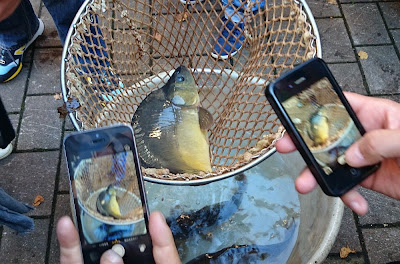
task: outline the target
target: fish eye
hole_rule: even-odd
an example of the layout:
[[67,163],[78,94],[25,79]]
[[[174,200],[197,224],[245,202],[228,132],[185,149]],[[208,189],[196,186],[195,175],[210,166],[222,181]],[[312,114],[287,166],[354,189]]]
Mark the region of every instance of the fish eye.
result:
[[186,79],[182,76],[178,76],[176,80],[178,82],[182,82]]

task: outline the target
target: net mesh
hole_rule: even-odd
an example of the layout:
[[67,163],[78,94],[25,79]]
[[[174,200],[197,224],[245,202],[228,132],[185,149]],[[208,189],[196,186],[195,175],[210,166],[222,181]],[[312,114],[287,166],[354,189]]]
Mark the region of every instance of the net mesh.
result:
[[[230,15],[221,1],[209,0],[182,3],[178,0],[127,1],[119,0],[110,1],[92,0],[85,7],[73,27],[73,31],[68,40],[64,57],[65,69],[65,101],[78,100],[80,106],[75,108],[74,116],[80,129],[86,129],[118,123],[130,124],[135,110],[141,102],[150,92],[163,86],[177,67],[182,64],[191,69],[198,87],[202,106],[212,114],[214,121],[209,133],[209,139],[213,172],[206,175],[175,175],[148,171],[146,175],[171,179],[190,179],[216,176],[234,170],[255,159],[274,146],[274,141],[282,132],[279,121],[265,98],[264,91],[266,85],[285,71],[316,55],[316,38],[312,27],[301,3],[293,0],[268,0],[264,7],[258,2],[244,1],[240,7],[234,7]],[[243,31],[245,38],[243,46],[236,55],[224,60],[212,57],[213,47],[221,35],[221,27],[225,22],[224,17],[230,18],[239,14],[244,25]],[[230,35],[222,38],[227,45]]]

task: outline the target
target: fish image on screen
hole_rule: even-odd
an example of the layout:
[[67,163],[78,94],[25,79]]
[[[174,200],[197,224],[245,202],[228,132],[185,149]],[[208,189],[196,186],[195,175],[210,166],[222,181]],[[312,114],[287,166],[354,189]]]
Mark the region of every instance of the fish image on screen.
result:
[[345,165],[344,154],[348,147],[361,137],[361,135],[347,111],[337,95],[328,79],[325,77],[314,83],[300,93],[289,98],[283,102],[283,106],[306,144],[319,164],[327,175],[331,174],[337,166]]
[[110,155],[99,156],[81,160],[74,170],[74,181],[72,183],[76,190],[75,202],[78,204],[77,214],[81,219],[81,228],[86,244],[92,244],[107,241],[126,239],[132,236],[146,234],[147,230],[144,220],[144,215],[132,152],[127,151],[117,153]]

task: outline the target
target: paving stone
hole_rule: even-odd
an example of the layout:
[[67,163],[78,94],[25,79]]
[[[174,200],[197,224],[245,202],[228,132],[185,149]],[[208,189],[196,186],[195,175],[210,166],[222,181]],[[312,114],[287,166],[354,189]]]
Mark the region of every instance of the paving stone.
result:
[[[30,65],[32,58],[33,51],[33,47],[36,42],[35,42],[32,44],[31,45],[24,53],[23,58],[23,67],[26,67]],[[39,35],[38,40],[40,37]]]
[[60,119],[56,109],[59,105],[59,100],[55,100],[52,96],[31,96],[26,98],[25,108],[20,131],[18,145],[18,150],[37,149],[55,149],[60,147],[62,119]]
[[22,104],[25,91],[26,83],[29,71],[29,64],[26,64],[22,69],[20,73],[12,80],[8,82],[0,84],[0,96],[5,108],[7,112],[19,112],[21,109],[21,104]]
[[332,4],[325,0],[308,0],[307,3],[311,10],[313,15],[315,18],[326,17],[336,17],[341,16],[341,14],[338,5]]
[[43,4],[40,17],[44,23],[45,27],[44,31],[41,37],[37,40],[36,45],[40,47],[60,47],[62,46],[58,33],[56,26],[50,14],[45,6]]
[[394,263],[394,262],[399,263],[400,261],[400,253],[399,249],[398,244],[400,240],[400,228],[376,228],[372,229],[363,229],[362,232],[365,242],[371,264]]
[[341,248],[344,247],[348,246],[352,249],[355,249],[358,253],[362,250],[358,236],[357,230],[352,211],[349,208],[345,207],[340,229],[330,253],[339,253]]
[[362,94],[367,94],[359,67],[357,63],[341,63],[339,64],[330,64],[329,67],[339,84],[344,91],[348,91],[357,93]]
[[395,45],[396,45],[398,50],[400,50],[400,29],[396,30],[392,30],[390,31],[394,39]]
[[49,219],[36,219],[34,221],[35,227],[33,231],[28,234],[24,235],[16,234],[16,232],[9,228],[5,227],[2,234],[1,245],[0,249],[1,263],[8,264],[23,264],[27,263],[32,264],[41,264],[45,263],[45,259],[47,244],[49,223]]
[[317,19],[317,24],[319,31],[321,39],[322,51],[322,58],[327,62],[347,62],[356,61],[355,57],[354,52],[352,48],[350,40],[347,34],[343,19],[339,18],[333,18],[331,19]]
[[382,11],[383,15],[384,18],[387,24],[388,28],[400,28],[400,21],[399,17],[400,11],[400,2],[388,2],[386,3],[379,3],[379,5]]
[[324,264],[341,264],[345,263],[352,264],[364,264],[365,262],[363,257],[353,254],[349,254],[349,256],[344,259],[340,258],[340,256],[328,256],[326,260],[323,261]]
[[8,116],[15,131],[16,131],[18,126],[19,120],[19,114],[9,114]]
[[[358,54],[359,51],[364,51],[368,53],[368,59],[364,60],[360,60],[369,88],[371,94],[381,94],[398,93],[400,85],[400,63],[396,53],[393,46],[374,46],[370,47],[361,47],[356,49]],[[388,58],[392,58],[389,61]]]
[[62,48],[52,48],[50,49],[38,49],[35,51],[31,74],[28,89],[28,94],[49,93],[61,93],[60,78],[60,64],[62,56]]
[[51,214],[52,205],[55,183],[55,178],[57,169],[58,157],[58,151],[52,151],[48,152],[24,153],[14,153],[5,159],[0,161],[1,175],[1,187],[10,195],[20,201],[28,204],[32,204],[36,196],[40,194],[44,197],[45,201],[28,214],[30,215],[41,216],[47,216]]
[[352,37],[355,45],[370,44],[381,44],[390,43],[390,39],[387,33],[383,20],[375,3],[362,3],[358,4],[346,4],[342,5],[342,9],[344,13],[347,22],[349,26]]
[[56,225],[58,221],[62,216],[67,215],[71,217],[72,215],[70,205],[70,198],[69,194],[67,195],[58,195],[57,197],[57,201],[55,210],[54,223],[52,229],[51,241],[50,248],[49,259],[49,263],[59,263],[59,257],[60,253],[59,248],[59,243],[57,239],[56,230]]
[[361,225],[375,224],[379,224],[396,223],[400,222],[400,201],[391,198],[384,195],[367,189],[361,188],[360,193],[365,197],[369,204],[369,212],[364,216],[359,216],[359,221]]
[[64,126],[65,130],[76,130],[70,118],[69,117],[68,115],[65,119],[65,124]]

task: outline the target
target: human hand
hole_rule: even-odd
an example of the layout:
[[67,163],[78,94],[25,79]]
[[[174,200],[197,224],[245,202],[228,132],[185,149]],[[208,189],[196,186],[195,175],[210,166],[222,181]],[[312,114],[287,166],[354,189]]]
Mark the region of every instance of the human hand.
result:
[[[181,263],[173,238],[171,231],[166,223],[165,219],[161,212],[153,212],[149,218],[149,231],[152,239],[153,247],[153,254],[156,264],[176,264]],[[77,230],[69,217],[65,216],[58,220],[56,231],[60,247],[60,264],[78,264],[83,263],[80,246],[79,237]],[[100,264],[123,264],[122,258],[112,250],[107,250],[102,256],[100,260]]]
[[[353,167],[358,167],[375,164],[381,161],[381,166],[377,171],[362,182],[360,186],[379,192],[396,199],[400,199],[400,105],[393,101],[359,95],[354,93],[345,92],[346,97],[367,132],[363,137],[352,145],[346,152],[346,162]],[[341,198],[346,205],[355,212],[360,215],[365,215],[368,211],[368,202],[354,189],[346,193]],[[295,185],[298,192],[305,194],[310,192],[317,186],[317,182],[311,173],[309,169],[305,169],[296,180]],[[293,152],[296,148],[287,133],[283,138],[276,143],[276,148],[278,152],[284,153]]]

